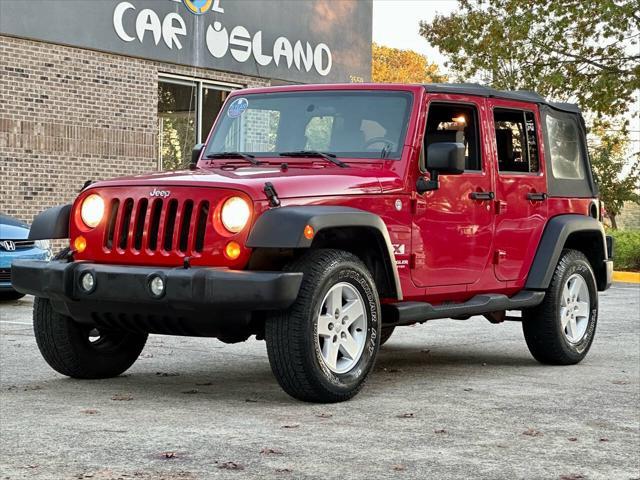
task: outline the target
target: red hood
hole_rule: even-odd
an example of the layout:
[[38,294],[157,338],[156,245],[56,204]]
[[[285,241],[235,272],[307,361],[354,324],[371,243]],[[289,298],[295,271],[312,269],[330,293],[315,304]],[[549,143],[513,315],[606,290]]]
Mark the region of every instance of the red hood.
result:
[[288,198],[382,193],[402,188],[402,182],[397,173],[388,167],[387,162],[381,162],[377,165],[369,163],[356,165],[352,164],[348,169],[330,165],[326,166],[313,163],[305,165],[290,165],[286,171],[281,171],[279,166],[271,164],[256,166],[234,164],[234,168],[200,168],[194,171],[186,171],[163,172],[119,178],[98,182],[91,187],[132,186],[144,185],[165,189],[172,186],[185,186],[223,188],[244,191],[256,200],[264,199],[263,187],[267,181],[273,184],[280,198]]

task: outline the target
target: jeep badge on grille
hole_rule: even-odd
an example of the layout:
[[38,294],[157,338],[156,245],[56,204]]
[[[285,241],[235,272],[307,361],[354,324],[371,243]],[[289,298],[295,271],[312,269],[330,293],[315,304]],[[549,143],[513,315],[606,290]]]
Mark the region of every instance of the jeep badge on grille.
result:
[[155,188],[148,194],[152,197],[157,197],[166,198],[170,196],[171,192],[167,190],[159,190]]

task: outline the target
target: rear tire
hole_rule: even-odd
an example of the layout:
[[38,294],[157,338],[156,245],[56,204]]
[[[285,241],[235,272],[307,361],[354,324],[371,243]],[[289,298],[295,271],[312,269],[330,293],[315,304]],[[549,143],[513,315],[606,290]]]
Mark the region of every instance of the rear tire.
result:
[[370,273],[360,260],[348,252],[327,249],[309,251],[296,261],[286,267],[287,271],[304,272],[303,280],[296,302],[285,311],[273,313],[266,321],[265,334],[268,354],[273,373],[281,387],[291,396],[302,401],[328,403],[344,401],[353,397],[362,387],[374,364],[379,346],[380,328],[380,306],[377,291]]
[[597,323],[598,305],[597,289],[594,274],[589,262],[582,252],[567,249],[563,251],[544,299],[537,307],[523,311],[523,331],[528,348],[535,359],[544,364],[559,365],[569,365],[578,363],[585,357],[593,342]]
[[34,302],[34,311],[33,322],[35,338],[39,349],[46,362],[56,371],[67,376],[80,379],[94,379],[115,377],[127,370],[138,358],[147,340],[148,335],[118,331],[97,332],[90,326],[81,324],[68,317],[55,312],[52,308],[49,300],[44,298],[36,298]]

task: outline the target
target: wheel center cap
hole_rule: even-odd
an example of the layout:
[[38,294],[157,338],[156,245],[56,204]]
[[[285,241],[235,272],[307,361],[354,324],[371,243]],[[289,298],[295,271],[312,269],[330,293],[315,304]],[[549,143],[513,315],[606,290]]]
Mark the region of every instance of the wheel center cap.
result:
[[339,333],[340,333],[342,329],[342,325],[341,324],[337,324],[335,327],[336,332]]

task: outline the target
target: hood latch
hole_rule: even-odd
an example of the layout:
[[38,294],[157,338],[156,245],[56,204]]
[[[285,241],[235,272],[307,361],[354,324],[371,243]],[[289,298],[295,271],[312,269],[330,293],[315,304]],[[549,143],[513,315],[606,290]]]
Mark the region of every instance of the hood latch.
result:
[[263,190],[266,196],[269,201],[269,205],[274,208],[279,207],[281,203],[274,186],[271,182],[266,182]]

